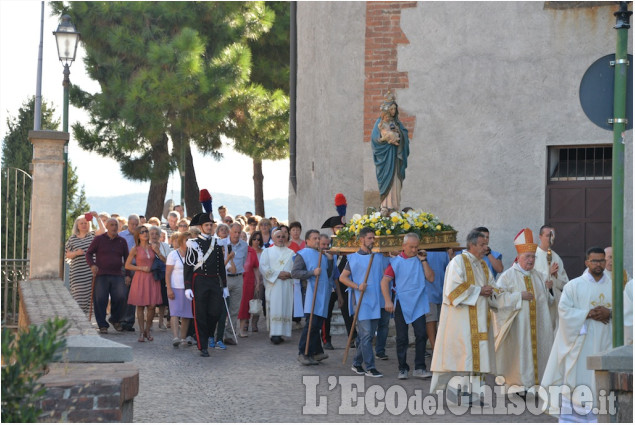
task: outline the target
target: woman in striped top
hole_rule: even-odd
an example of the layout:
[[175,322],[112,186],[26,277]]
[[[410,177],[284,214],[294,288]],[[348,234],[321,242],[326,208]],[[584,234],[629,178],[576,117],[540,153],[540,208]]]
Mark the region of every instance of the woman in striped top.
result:
[[[77,218],[74,223],[72,233],[67,242],[65,247],[66,251],[66,257],[70,262],[70,290],[71,294],[85,314],[89,314],[92,274],[85,257],[85,253],[95,236],[103,234],[106,230],[103,223],[96,212],[90,212]],[[92,231],[92,221],[94,217],[99,227],[96,231]]]

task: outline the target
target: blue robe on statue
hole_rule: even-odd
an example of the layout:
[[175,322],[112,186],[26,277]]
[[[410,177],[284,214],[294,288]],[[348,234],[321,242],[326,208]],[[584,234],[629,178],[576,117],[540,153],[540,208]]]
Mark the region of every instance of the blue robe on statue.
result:
[[373,154],[373,158],[376,169],[376,175],[379,187],[380,199],[382,200],[386,197],[390,190],[395,176],[395,167],[398,167],[397,177],[403,182],[407,165],[407,159],[409,155],[409,144],[408,131],[399,120],[395,120],[396,128],[400,134],[400,146],[396,146],[386,142],[378,142],[381,136],[379,126],[382,118],[378,118],[374,126],[371,136],[371,143]]

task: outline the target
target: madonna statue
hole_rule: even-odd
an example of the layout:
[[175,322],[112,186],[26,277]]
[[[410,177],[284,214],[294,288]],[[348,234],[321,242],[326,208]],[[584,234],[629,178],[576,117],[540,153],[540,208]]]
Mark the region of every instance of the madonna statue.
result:
[[409,152],[409,145],[408,132],[399,119],[398,107],[392,94],[388,92],[386,99],[381,106],[381,115],[375,123],[371,136],[371,142],[380,196],[380,209],[400,210],[401,189],[405,174]]

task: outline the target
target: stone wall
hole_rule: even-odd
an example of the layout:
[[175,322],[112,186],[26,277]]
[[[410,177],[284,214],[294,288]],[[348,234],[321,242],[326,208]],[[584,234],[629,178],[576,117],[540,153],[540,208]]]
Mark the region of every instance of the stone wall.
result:
[[67,319],[69,327],[66,333],[66,347],[56,355],[55,363],[49,364],[47,372],[39,381],[47,389],[40,406],[43,412],[39,419],[44,422],[133,422],[133,400],[139,390],[139,373],[138,368],[126,362],[132,361],[132,348],[100,337],[79,306],[72,297],[61,280],[34,279],[20,283],[20,318],[19,327],[24,330],[30,325],[40,325],[53,318],[60,317]]
[[[349,200],[348,215],[364,212],[364,204],[372,204],[372,192],[378,190],[368,136],[374,112],[377,119],[380,102],[376,98],[383,77],[386,90],[395,88],[401,116],[410,117],[413,134],[402,196],[402,205],[423,208],[456,227],[462,244],[469,230],[478,224],[491,228],[491,247],[503,253],[504,267],[509,267],[515,257],[512,239],[521,228],[528,227],[537,232],[544,221],[548,154],[549,146],[583,146],[612,143],[612,133],[596,126],[583,113],[578,96],[580,81],[586,69],[597,59],[616,50],[615,4],[559,10],[546,8],[543,2],[309,2],[298,4],[298,70],[297,151],[298,191],[289,196],[289,218],[301,218],[305,228],[314,227],[334,213],[333,194],[343,192]],[[632,270],[632,180],[632,130],[626,134],[624,259],[627,269]],[[387,57],[372,56],[372,52],[383,52]],[[629,51],[632,51],[632,31],[629,35]],[[396,58],[387,58],[394,50]]]

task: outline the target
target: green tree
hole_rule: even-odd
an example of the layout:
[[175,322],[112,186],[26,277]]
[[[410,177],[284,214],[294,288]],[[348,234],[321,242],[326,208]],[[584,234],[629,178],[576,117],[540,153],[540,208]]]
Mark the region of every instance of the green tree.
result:
[[253,84],[236,90],[236,107],[232,112],[232,119],[228,123],[227,135],[234,140],[234,149],[252,158],[253,170],[255,213],[265,217],[262,160],[278,160],[288,157],[289,123],[289,80],[290,58],[290,2],[266,2],[266,6],[275,12],[275,19],[271,30],[258,39],[249,41],[254,65],[250,80]]
[[[61,2],[52,2],[55,13],[68,13],[80,31],[86,52],[85,64],[89,76],[100,83],[102,92],[90,94],[73,85],[71,92],[71,103],[88,111],[90,118],[89,126],[72,125],[81,147],[118,160],[124,175],[131,179],[151,182],[145,215],[161,216],[170,172],[185,166],[186,206],[189,216],[200,211],[196,179],[191,156],[192,143],[203,153],[219,159],[222,129],[231,111],[235,108],[231,93],[248,82],[251,65],[251,52],[246,42],[258,38],[272,26],[273,14],[260,2],[73,2],[66,6]],[[182,150],[185,154],[185,161],[180,160]]]
[[281,90],[269,91],[258,85],[252,85],[235,93],[237,107],[232,113],[224,132],[234,140],[234,149],[252,158],[253,167],[255,214],[265,216],[263,185],[264,176],[262,170],[262,159],[270,159],[274,160],[286,158],[288,154],[289,114],[289,98]]
[[[2,140],[2,172],[3,214],[5,218],[1,223],[4,242],[3,248],[9,248],[4,254],[6,258],[26,258],[27,241],[22,237],[23,229],[28,229],[28,225],[31,202],[31,178],[26,176],[31,174],[30,167],[33,155],[33,149],[28,137],[28,132],[33,129],[34,117],[34,97],[30,97],[19,109],[16,117],[8,116],[7,121],[8,132]],[[70,236],[70,232],[75,218],[90,209],[86,199],[84,187],[79,185],[76,170],[69,161],[68,168],[66,237]],[[46,102],[42,102],[42,129],[57,130],[61,122],[54,119],[55,109],[49,106]]]

